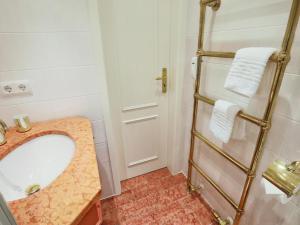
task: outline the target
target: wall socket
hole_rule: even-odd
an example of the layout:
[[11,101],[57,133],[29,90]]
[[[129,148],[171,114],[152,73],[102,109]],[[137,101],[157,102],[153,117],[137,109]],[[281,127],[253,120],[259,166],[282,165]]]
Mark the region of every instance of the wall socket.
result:
[[28,80],[16,80],[18,81],[14,81],[0,82],[0,90],[2,95],[5,96],[21,95],[25,95],[32,94],[32,91]]

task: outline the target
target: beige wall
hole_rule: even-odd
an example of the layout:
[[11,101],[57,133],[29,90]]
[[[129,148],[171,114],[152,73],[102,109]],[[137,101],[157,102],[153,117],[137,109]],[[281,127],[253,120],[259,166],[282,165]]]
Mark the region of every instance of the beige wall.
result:
[[[286,71],[275,112],[272,127],[265,148],[262,160],[257,173],[257,177],[251,190],[250,195],[242,225],[294,225],[300,223],[300,197],[292,200],[284,206],[274,196],[266,195],[260,183],[262,171],[275,159],[282,159],[288,161],[300,159],[299,141],[300,125],[300,25],[297,32],[292,51],[292,59]],[[292,0],[254,0],[250,1],[242,0],[227,0],[222,2],[221,9],[214,14],[208,8],[205,50],[235,51],[240,48],[252,46],[262,46],[275,47],[279,50]],[[199,8],[199,0],[189,0],[186,40],[186,64],[183,103],[183,114],[187,116],[184,121],[185,129],[185,173],[187,168],[187,154],[189,150],[191,120],[192,110],[193,79],[190,70],[190,60],[195,54],[197,47]],[[244,180],[244,175],[209,149],[203,144],[197,143],[196,160],[207,173],[212,177],[238,202]],[[242,105],[245,99],[224,89],[223,85],[230,66],[231,60],[209,58],[204,64],[202,80],[202,93],[215,99],[223,98]],[[247,139],[243,141],[230,141],[228,145],[223,145],[215,139],[208,129],[208,124],[212,107],[201,104],[197,128],[232,155],[248,164],[253,151],[258,129],[247,122]],[[203,182],[204,188],[201,192],[214,209],[220,212],[223,216],[234,215],[234,211],[209,184],[194,175],[194,182],[199,183]],[[269,83],[274,66],[269,65],[258,93],[251,102],[246,112],[261,116],[269,87]]]

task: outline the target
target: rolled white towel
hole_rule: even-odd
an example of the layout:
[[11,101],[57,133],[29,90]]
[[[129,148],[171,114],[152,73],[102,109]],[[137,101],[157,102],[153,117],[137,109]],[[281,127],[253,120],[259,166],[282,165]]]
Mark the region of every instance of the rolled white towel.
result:
[[251,47],[249,48],[245,48],[238,50],[233,61],[228,75],[224,86],[226,89],[251,98],[256,93],[260,83],[268,61],[270,57],[276,50],[275,48],[255,47]]
[[233,129],[236,115],[241,109],[239,105],[223,100],[217,100],[215,103],[210,121],[210,123],[209,127],[213,134],[224,143],[228,143],[229,140],[232,134]]

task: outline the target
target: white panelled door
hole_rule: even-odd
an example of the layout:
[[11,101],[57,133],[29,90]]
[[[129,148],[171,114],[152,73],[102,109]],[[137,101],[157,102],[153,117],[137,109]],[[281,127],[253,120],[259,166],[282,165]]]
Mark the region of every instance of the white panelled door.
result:
[[[127,179],[128,178],[149,172],[162,167],[166,166],[168,114],[168,93],[162,93],[162,81],[155,79],[162,74],[162,68],[169,68],[170,36],[170,0],[116,0],[115,8],[116,12],[115,16],[116,32],[116,48],[118,52],[118,62],[119,66],[118,79],[121,94],[120,98],[121,124],[124,152],[126,164]],[[171,77],[168,72],[168,79]]]

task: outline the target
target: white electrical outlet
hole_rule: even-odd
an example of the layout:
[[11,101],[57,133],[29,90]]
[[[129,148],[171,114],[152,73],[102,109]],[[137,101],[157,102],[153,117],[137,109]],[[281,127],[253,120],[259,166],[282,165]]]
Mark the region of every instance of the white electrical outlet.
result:
[[16,80],[18,81],[14,81],[0,82],[0,90],[3,96],[23,95],[33,94],[28,80]]

